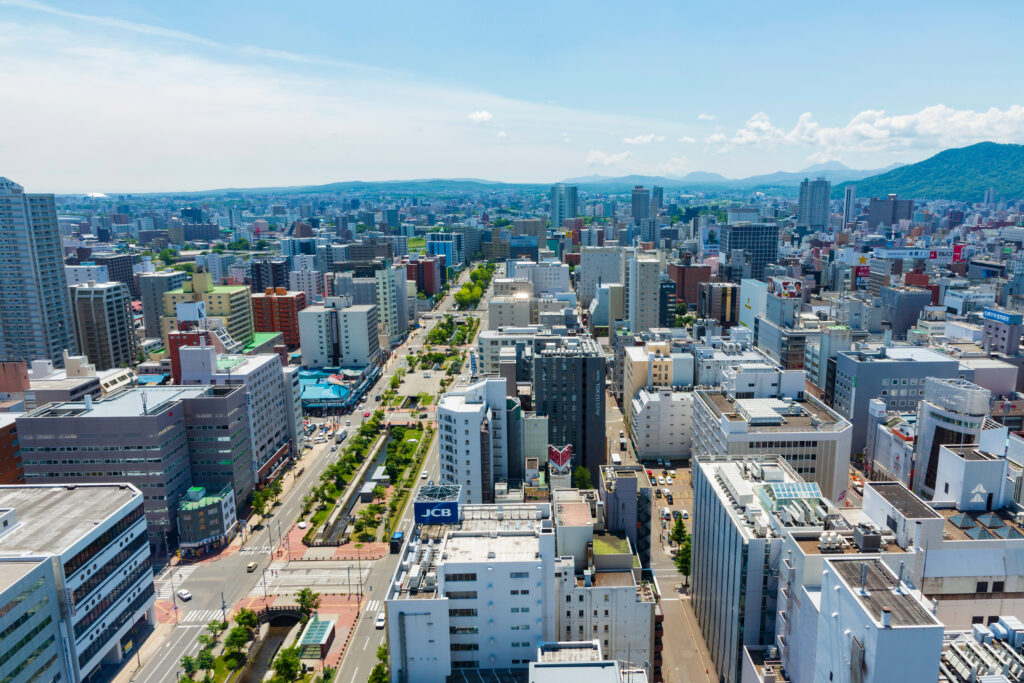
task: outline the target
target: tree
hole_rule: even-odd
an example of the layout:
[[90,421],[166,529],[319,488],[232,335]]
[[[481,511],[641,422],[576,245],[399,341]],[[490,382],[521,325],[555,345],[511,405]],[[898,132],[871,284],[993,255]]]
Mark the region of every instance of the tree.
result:
[[683,540],[676,554],[674,561],[677,569],[683,576],[688,578],[691,572],[692,550],[692,542],[691,537],[687,535]]
[[259,627],[259,617],[253,609],[241,608],[234,619],[236,624],[244,629],[251,634]]
[[677,544],[681,544],[688,535],[681,516],[676,518],[675,522],[669,536],[670,539]]
[[295,598],[302,616],[302,621],[306,622],[310,617],[320,606],[320,595],[314,592],[308,587],[302,587],[296,594]]
[[372,489],[373,501],[382,500],[386,497],[386,488],[379,484]]
[[206,629],[215,641],[219,636],[219,634],[227,628],[227,624],[220,620],[215,620],[210,622],[206,625]]
[[577,467],[573,473],[573,486],[578,489],[592,489],[591,473],[585,467]]
[[179,662],[187,677],[191,678],[198,669],[198,666],[195,659],[188,655],[184,655],[180,658]]
[[168,246],[158,252],[159,259],[168,265],[174,264],[178,256],[178,252]]
[[247,644],[250,638],[250,631],[243,626],[239,625],[230,630],[225,640],[225,651],[229,653],[238,653]]
[[207,649],[203,649],[198,654],[196,658],[196,663],[199,669],[205,672],[214,670],[216,665],[215,658],[211,650]]
[[389,679],[388,674],[388,648],[386,643],[379,646],[377,650],[377,662],[368,678],[368,683],[387,683]]
[[300,674],[301,664],[298,647],[282,648],[274,661],[272,666],[275,673],[275,678],[284,681],[290,682],[298,680]]
[[255,491],[252,497],[252,512],[256,515],[261,518],[265,515],[267,507],[268,498],[265,490]]

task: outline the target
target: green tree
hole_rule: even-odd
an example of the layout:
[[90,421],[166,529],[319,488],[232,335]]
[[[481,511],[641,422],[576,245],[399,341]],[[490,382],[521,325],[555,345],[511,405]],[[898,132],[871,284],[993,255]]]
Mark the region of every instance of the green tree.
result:
[[301,664],[298,647],[292,647],[280,650],[278,655],[275,659],[272,666],[275,673],[275,678],[283,681],[290,682],[298,680],[300,674]]
[[246,630],[248,634],[254,633],[259,625],[259,617],[253,609],[241,608],[234,619],[235,623]]
[[386,490],[384,486],[378,484],[372,489],[373,501],[382,500],[386,497]]
[[178,252],[168,246],[158,252],[158,258],[166,264],[171,265],[177,260]]
[[269,248],[269,244],[267,240],[261,239],[256,242],[255,248],[258,250],[265,250]]
[[268,499],[267,492],[264,490],[260,490],[253,493],[251,506],[253,514],[254,514],[261,518],[266,514]]
[[206,625],[206,629],[215,641],[219,637],[220,633],[224,631],[227,627],[227,623],[220,620],[213,620]]
[[224,643],[226,653],[235,653],[240,652],[243,647],[247,644],[250,638],[250,630],[239,624],[230,630]]
[[203,672],[215,670],[216,663],[215,658],[211,650],[207,649],[203,649],[197,654],[196,661],[197,667]]
[[192,656],[184,655],[180,658],[179,662],[187,677],[191,678],[198,669],[198,666],[195,659]]
[[573,473],[573,484],[576,489],[592,489],[591,473],[585,467],[577,467]]
[[681,544],[688,535],[681,516],[676,518],[675,522],[669,536],[671,540],[677,544]]
[[677,570],[688,580],[691,571],[692,553],[692,542],[691,538],[688,534],[682,541],[674,559]]
[[302,615],[302,621],[305,623],[320,606],[320,595],[311,590],[309,587],[303,587],[296,593],[295,600],[299,607],[300,614]]
[[387,683],[389,679],[388,673],[388,648],[386,643],[379,646],[377,650],[377,662],[368,678],[368,683]]

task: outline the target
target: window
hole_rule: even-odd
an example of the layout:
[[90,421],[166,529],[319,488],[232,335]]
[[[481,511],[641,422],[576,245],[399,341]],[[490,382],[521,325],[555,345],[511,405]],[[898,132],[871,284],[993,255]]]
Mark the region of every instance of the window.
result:
[[445,582],[473,581],[477,581],[477,577],[476,573],[457,573],[453,574],[445,574]]
[[988,581],[979,581],[976,585],[976,593],[984,593],[988,592]]
[[975,624],[983,624],[984,622],[984,617],[980,616],[973,616],[971,621],[972,625]]
[[992,586],[992,593],[1000,592],[1004,592],[1004,581],[993,581]]

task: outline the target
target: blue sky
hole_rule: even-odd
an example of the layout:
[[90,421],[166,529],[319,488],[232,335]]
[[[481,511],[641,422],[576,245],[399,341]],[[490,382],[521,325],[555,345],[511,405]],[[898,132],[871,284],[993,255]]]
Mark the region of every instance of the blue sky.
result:
[[121,191],[174,190],[425,177],[474,177],[542,183],[577,175],[678,174],[700,169],[737,177],[837,160],[859,169],[919,160],[943,148],[989,139],[1024,143],[1024,56],[1017,45],[1024,5],[1016,2],[790,3],[415,2],[367,3],[196,2],[148,3],[0,0],[0,128],[0,171],[34,191]]

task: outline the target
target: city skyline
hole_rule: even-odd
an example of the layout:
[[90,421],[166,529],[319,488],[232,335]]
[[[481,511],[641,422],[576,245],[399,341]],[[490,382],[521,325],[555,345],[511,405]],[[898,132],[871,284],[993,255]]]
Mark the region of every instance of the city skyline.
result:
[[[659,21],[620,22],[621,8],[590,12],[569,2],[553,8],[419,7],[384,13],[373,7],[318,6],[287,15],[232,6],[139,7],[119,2],[91,3],[87,14],[72,4],[4,0],[0,29],[0,90],[7,104],[0,118],[6,129],[47,132],[9,137],[0,146],[8,174],[35,192],[162,192],[315,184],[339,181],[477,177],[497,181],[547,183],[590,174],[682,176],[691,171],[718,172],[730,177],[796,170],[830,160],[861,170],[919,161],[944,148],[982,141],[1024,142],[1024,108],[1003,76],[1024,66],[1007,38],[1020,8],[1003,2],[976,8],[945,6],[922,17],[915,7],[885,7],[885,22],[869,7],[854,15],[835,7],[818,8],[812,21],[799,7],[774,8],[771,16],[744,15],[731,8],[682,8],[654,4],[647,13]],[[985,54],[937,49],[935,38],[946,33],[965,43],[985,41]],[[790,87],[801,82],[822,95],[813,99],[793,97]],[[789,33],[799,49],[782,49],[772,37]]]

